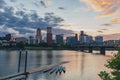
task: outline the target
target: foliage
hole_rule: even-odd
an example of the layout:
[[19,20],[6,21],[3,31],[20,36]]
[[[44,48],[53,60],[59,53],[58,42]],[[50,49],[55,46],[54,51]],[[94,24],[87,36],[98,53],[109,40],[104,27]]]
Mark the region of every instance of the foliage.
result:
[[5,79],[2,79],[0,76],[0,80],[3,80]]
[[107,80],[120,80],[120,49],[118,49],[118,53],[116,55],[115,54],[113,58],[107,61],[107,64],[105,64],[106,67],[112,70],[110,71],[112,72],[108,73],[105,71],[101,71],[98,75],[102,78],[100,79]]

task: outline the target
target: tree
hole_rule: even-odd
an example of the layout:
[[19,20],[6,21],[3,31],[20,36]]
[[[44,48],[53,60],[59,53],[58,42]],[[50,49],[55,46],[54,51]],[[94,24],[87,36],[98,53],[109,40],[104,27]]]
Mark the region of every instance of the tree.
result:
[[116,55],[115,54],[113,58],[107,61],[107,64],[105,64],[106,67],[112,70],[111,71],[110,73],[109,73],[105,71],[101,71],[98,75],[102,78],[100,79],[107,80],[120,80],[120,49],[118,49],[118,53]]

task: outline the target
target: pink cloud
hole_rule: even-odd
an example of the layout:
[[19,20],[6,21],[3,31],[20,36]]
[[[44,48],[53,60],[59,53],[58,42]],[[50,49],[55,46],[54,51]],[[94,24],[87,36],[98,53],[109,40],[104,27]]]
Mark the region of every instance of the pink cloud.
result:
[[120,13],[120,1],[118,0],[79,0],[83,2],[84,2],[90,6],[93,7],[91,8],[97,12],[101,12],[102,14],[99,15],[100,17],[103,16],[101,17],[111,15],[115,13]]

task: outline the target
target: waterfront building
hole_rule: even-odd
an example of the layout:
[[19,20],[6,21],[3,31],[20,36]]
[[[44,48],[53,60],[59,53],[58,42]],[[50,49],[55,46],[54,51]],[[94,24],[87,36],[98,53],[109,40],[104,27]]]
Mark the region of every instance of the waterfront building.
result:
[[72,36],[68,37],[67,36],[66,43],[66,44],[73,47],[74,46],[78,45],[78,41],[77,41],[76,37]]
[[85,41],[86,43],[90,43],[93,42],[93,37],[88,35],[85,36]]
[[103,36],[96,36],[95,39],[95,41],[97,45],[102,45],[103,43]]
[[39,43],[35,41],[37,40],[32,36],[30,36],[29,39],[29,44],[31,44],[32,45],[37,43],[37,44]]
[[10,42],[6,40],[3,40],[1,44],[3,46],[9,46],[10,44]]
[[52,42],[52,31],[51,27],[47,27],[47,44],[52,44],[53,40]]
[[96,36],[95,39],[96,42],[103,42],[103,36]]
[[120,45],[120,40],[106,40],[108,41],[104,41],[104,45],[109,46],[116,46]]
[[80,37],[80,43],[82,44],[83,43],[87,43],[88,44],[92,42],[93,42],[93,37],[88,35],[84,35]]
[[116,46],[120,45],[120,40],[115,40],[115,44]]
[[91,44],[89,43],[93,42],[93,37],[84,33],[84,31],[81,31],[80,33],[79,40],[80,44]]
[[60,44],[64,44],[63,39],[63,34],[59,34],[61,35],[56,35],[56,43],[62,45]]
[[17,37],[16,39],[15,37],[15,42],[19,43],[20,42],[24,43],[24,44],[28,43],[28,40],[24,37]]
[[36,32],[36,44],[40,44],[42,40],[41,29],[39,27]]

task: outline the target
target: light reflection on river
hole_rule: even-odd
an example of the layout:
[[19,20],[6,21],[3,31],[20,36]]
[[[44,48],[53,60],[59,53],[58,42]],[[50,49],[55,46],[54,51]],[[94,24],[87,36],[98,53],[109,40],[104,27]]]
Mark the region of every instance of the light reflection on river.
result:
[[[42,66],[52,64],[63,61],[70,61],[70,63],[62,65],[66,67],[66,73],[61,75],[57,75],[54,73],[50,75],[49,73],[38,73],[40,72],[30,75],[29,74],[28,80],[101,80],[97,74],[101,71],[104,70],[108,70],[104,67],[104,63],[105,65],[107,59],[112,58],[109,56],[97,55],[95,54],[85,53],[78,51],[60,50],[44,51],[46,50],[38,51],[34,50],[30,50],[29,52],[28,50],[28,70]],[[17,71],[18,59],[18,55],[19,51],[5,51],[1,50],[0,53],[0,76],[4,76],[18,72]],[[25,53],[23,53],[22,56],[21,71],[24,69],[24,61]],[[108,51],[107,54],[109,53]]]

